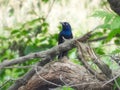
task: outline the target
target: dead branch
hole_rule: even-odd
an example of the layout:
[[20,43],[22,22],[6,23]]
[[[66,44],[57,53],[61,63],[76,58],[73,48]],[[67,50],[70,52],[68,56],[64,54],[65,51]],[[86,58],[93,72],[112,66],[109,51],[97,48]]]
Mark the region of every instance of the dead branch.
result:
[[11,66],[17,64],[22,63],[26,61],[31,60],[34,58],[43,58],[41,59],[48,58],[53,58],[61,52],[72,49],[75,45],[75,40],[77,40],[83,42],[87,41],[91,36],[92,31],[90,32],[89,32],[82,37],[75,39],[69,40],[62,44],[54,47],[45,51],[34,53],[29,54],[25,56],[20,57],[16,59],[8,60],[3,60],[5,61],[0,64],[0,69],[1,69],[7,66]]
[[67,41],[64,43],[60,45],[54,47],[48,50],[40,52],[28,54],[28,55],[20,57],[15,59],[9,60],[4,60],[4,62],[0,63],[0,69],[2,69],[8,66],[13,66],[11,65],[19,64],[25,62],[29,60],[32,60],[34,58],[52,58],[59,54],[62,50],[63,51],[69,50],[73,48],[76,40],[80,41],[81,42],[87,42],[85,41],[90,42],[92,42],[102,40],[103,40],[107,37],[103,37],[92,40],[87,40],[93,35],[91,33],[93,32],[91,31],[87,33],[82,37],[75,39],[74,39]]
[[120,64],[120,56],[110,56],[112,60],[114,60],[119,66]]
[[[29,78],[30,80],[31,78],[35,73],[34,67],[23,76],[17,80],[15,82],[8,90],[16,90],[23,85],[24,85],[28,82]],[[39,62],[34,66],[40,66],[38,67],[43,66],[45,65],[45,64],[50,62],[50,59],[46,59],[42,60],[41,62]],[[41,69],[41,68],[40,67],[40,69]]]
[[97,72],[93,69],[92,69],[90,65],[86,62],[90,56],[87,56],[88,52],[86,50],[86,45],[81,43],[77,41],[76,40],[77,49],[78,59],[83,63],[85,68],[92,74],[96,76],[96,78],[103,81],[106,80],[104,76],[102,76]]
[[112,79],[112,72],[108,65],[106,64],[98,57],[97,56],[91,47],[89,45],[90,50],[90,54],[91,58],[93,61],[100,69],[106,76],[107,77],[110,79],[111,77]]
[[103,61],[99,59],[101,58],[98,58],[90,46],[91,45],[86,45],[81,43],[77,41],[78,52],[78,56],[79,58],[84,64],[91,73],[95,75],[96,73],[98,78],[99,77],[100,79],[100,75],[98,75],[96,71],[91,69],[89,65],[90,64],[86,64],[88,63],[84,61],[87,60],[91,59],[99,68],[102,72],[103,73],[105,74],[107,78],[112,78],[112,74],[111,69],[109,69],[108,65],[107,65],[103,62],[101,62]]
[[99,90],[97,89],[104,90],[112,90],[111,87],[111,85],[106,85],[103,87],[101,87],[106,81],[103,82],[96,79],[95,76],[94,76],[87,71],[83,66],[81,66],[74,64],[69,60],[65,57],[59,62],[52,62],[44,66],[42,70],[39,71],[39,70],[35,68],[36,74],[29,80],[27,84],[19,88],[18,90],[49,90],[49,88],[54,88],[59,87],[59,88],[64,85],[74,88],[76,90],[91,90],[89,89],[95,90]]
[[88,42],[94,42],[104,40],[108,37],[106,36],[102,36],[104,37],[100,37],[92,40],[88,40]]

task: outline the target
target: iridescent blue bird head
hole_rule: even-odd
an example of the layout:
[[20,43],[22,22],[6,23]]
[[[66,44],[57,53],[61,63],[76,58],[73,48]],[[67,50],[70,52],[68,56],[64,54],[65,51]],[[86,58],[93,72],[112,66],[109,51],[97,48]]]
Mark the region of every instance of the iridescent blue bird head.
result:
[[71,27],[69,23],[67,22],[60,22],[62,25],[62,30],[69,31],[71,30]]

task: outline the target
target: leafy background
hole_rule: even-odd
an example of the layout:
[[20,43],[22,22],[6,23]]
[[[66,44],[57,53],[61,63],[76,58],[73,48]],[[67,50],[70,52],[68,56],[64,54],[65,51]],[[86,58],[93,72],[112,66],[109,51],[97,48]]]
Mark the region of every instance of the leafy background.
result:
[[[120,44],[120,16],[119,16],[110,10],[109,6],[106,0],[102,1],[98,0],[86,0],[82,1],[76,0],[54,0],[41,0],[0,0],[0,29],[1,27],[0,34],[0,62],[4,62],[3,61],[8,59],[8,60],[29,54],[29,53],[41,51],[46,50],[56,45],[57,45],[57,41],[58,33],[60,32],[61,28],[60,24],[58,23],[61,21],[69,21],[72,26],[74,37],[77,37],[83,35],[87,32],[95,28],[94,34],[92,38],[90,39],[93,39],[98,38],[103,36],[107,36],[107,39],[93,43],[92,42],[92,47],[99,56],[101,56],[102,60],[109,65],[112,70],[115,70],[119,68],[115,62],[113,63],[109,57],[109,55],[114,55],[119,54],[120,50],[119,46]],[[0,70],[0,88],[1,90],[5,90],[13,84],[16,79],[23,75],[29,70],[28,68],[24,69],[20,68],[7,68]],[[74,49],[69,52],[69,56],[71,59],[71,61],[77,64],[81,64],[79,63],[76,57],[76,49]],[[38,61],[40,59],[34,59],[30,61],[22,64],[19,64],[19,66],[27,66],[32,65]],[[72,90],[72,88],[64,86],[60,89],[63,90]],[[97,69],[94,65],[92,66],[96,69]],[[120,83],[120,81],[118,78],[118,83]],[[117,88],[115,84],[114,89]]]

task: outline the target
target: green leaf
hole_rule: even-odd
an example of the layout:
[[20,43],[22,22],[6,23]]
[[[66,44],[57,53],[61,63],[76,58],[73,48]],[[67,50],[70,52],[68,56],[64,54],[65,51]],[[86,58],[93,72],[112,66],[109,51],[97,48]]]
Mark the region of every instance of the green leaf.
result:
[[103,35],[103,33],[101,32],[94,32],[96,33],[92,34],[92,37],[98,37]]
[[96,29],[110,29],[110,24],[108,24],[104,23],[104,24],[97,26]]
[[100,55],[104,55],[105,53],[103,48],[101,47],[97,47],[96,49],[95,47],[95,52]]
[[46,3],[50,0],[41,0]]
[[30,32],[26,30],[22,30],[24,31],[21,31],[21,37],[22,35],[26,35]]
[[50,25],[46,22],[45,22],[41,25],[44,26],[48,26]]
[[120,45],[120,39],[115,39],[114,42],[116,45]]
[[61,90],[74,90],[74,89],[67,86],[63,86]]
[[108,34],[107,41],[110,41],[116,34],[120,34],[120,29],[117,29],[113,30]]
[[120,16],[116,16],[111,23],[111,29],[114,30],[112,29],[116,29],[120,28]]
[[25,22],[25,25],[30,24],[28,25],[33,25],[40,21],[42,18],[36,18],[38,19],[34,19],[30,21],[29,20],[26,24]]
[[16,34],[20,32],[18,31],[20,30],[16,29],[12,31],[11,34]]
[[7,40],[7,38],[3,36],[0,36],[0,39],[3,40]]
[[91,16],[95,17],[99,17],[104,19],[105,23],[111,22],[110,21],[111,19],[114,15],[108,12],[104,11],[100,10],[102,11],[97,11]]
[[91,16],[102,17],[103,18],[109,15],[110,15],[110,13],[102,10],[98,11],[94,11],[96,12]]

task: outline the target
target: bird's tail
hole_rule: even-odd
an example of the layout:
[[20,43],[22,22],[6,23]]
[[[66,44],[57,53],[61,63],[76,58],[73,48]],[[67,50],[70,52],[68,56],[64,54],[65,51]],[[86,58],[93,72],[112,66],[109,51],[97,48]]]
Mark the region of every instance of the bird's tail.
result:
[[65,55],[66,57],[68,53],[68,51],[63,51],[65,52],[61,52],[58,56],[58,59],[62,59]]

